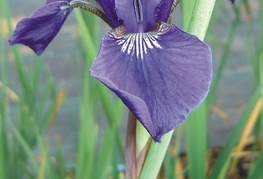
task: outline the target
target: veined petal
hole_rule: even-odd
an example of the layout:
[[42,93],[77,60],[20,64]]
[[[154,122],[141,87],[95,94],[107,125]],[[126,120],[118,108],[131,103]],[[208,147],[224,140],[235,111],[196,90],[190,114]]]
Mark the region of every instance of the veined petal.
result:
[[155,26],[155,10],[157,6],[162,0],[150,0],[152,1],[146,0],[141,0],[143,11],[143,21],[144,21],[143,23],[145,31],[145,32],[149,31],[154,30]]
[[171,11],[172,5],[174,1],[175,0],[161,0],[156,9],[155,10],[155,19],[160,21],[167,22],[168,19]]
[[157,6],[160,2],[162,0],[150,0],[152,1],[146,0],[117,0],[115,1],[116,5],[116,9],[118,17],[123,20],[123,25],[127,28],[128,32],[138,32],[142,31],[145,32],[153,30],[155,27],[155,10]]
[[107,16],[107,17],[111,22],[112,26],[115,28],[121,25],[122,23],[120,19],[118,19],[115,6],[115,0],[98,0],[96,1],[100,4],[104,11]]
[[212,74],[212,57],[210,48],[196,37],[181,30],[174,25],[169,26],[166,24],[162,24],[159,32],[125,34],[122,26],[108,33],[103,37],[99,53],[91,68],[91,74],[103,83],[117,95],[134,114],[150,133],[154,140],[160,142],[161,137],[184,121],[186,115],[200,104],[206,96],[211,82]]
[[57,34],[61,28],[65,21],[68,16],[72,10],[72,7],[67,6],[68,1],[59,1],[53,2],[50,0],[47,2],[52,2],[45,5],[36,10],[32,15],[19,21],[12,35],[9,40],[10,45],[19,44],[23,44],[28,46],[33,49],[36,54],[40,55]]
[[123,22],[123,23],[125,27],[126,27],[129,32],[137,32],[137,26],[138,22],[137,22],[135,9],[134,4],[134,0],[115,0],[115,4],[117,16],[124,21]]

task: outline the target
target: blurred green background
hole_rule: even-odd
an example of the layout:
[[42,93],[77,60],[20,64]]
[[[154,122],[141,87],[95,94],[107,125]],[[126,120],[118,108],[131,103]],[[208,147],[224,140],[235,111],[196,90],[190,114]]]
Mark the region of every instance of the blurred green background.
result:
[[[124,178],[125,158],[124,144],[127,119],[127,110],[115,96],[89,75],[89,67],[96,55],[99,47],[101,36],[110,29],[103,21],[88,12],[74,10],[57,36],[48,47],[42,56],[38,57],[27,47],[20,45],[12,47],[8,45],[7,40],[16,24],[21,19],[26,16],[45,3],[41,1],[30,1],[0,0],[0,179],[47,178],[55,179],[74,178],[82,179],[99,178]],[[198,114],[196,121],[204,121],[203,125],[197,128],[190,120],[176,129],[159,176],[161,178],[263,178],[262,168],[263,164],[262,136],[263,122],[262,108],[263,74],[263,3],[259,0],[237,0],[234,5],[226,0],[217,0],[205,41],[211,46],[213,53],[214,75],[210,92],[206,100],[206,114]],[[172,22],[182,28],[187,26],[194,0],[182,0],[173,14]],[[205,156],[201,161],[195,157],[195,152],[202,150]],[[200,133],[201,138],[195,135]],[[198,144],[193,144],[196,139]]]

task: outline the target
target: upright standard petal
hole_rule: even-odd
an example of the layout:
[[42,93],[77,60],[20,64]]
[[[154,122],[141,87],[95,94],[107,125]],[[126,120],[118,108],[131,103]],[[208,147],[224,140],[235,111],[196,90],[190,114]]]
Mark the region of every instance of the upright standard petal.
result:
[[125,27],[120,27],[108,33],[103,37],[100,50],[91,68],[91,74],[103,83],[117,95],[142,123],[149,132],[155,141],[159,142],[162,136],[183,122],[187,114],[198,106],[203,100],[207,94],[211,82],[212,74],[212,60],[210,48],[196,37],[185,32],[173,25],[162,24],[161,30],[157,32],[126,34],[122,35]]
[[47,4],[38,9],[30,16],[19,21],[12,35],[9,40],[10,45],[19,44],[23,44],[29,46],[38,55],[42,54],[45,49],[57,34],[61,28],[65,21],[68,16],[72,10],[72,7],[67,6],[68,1],[59,1],[53,2],[50,0],[47,2],[52,2]]
[[155,10],[155,19],[163,22],[167,22],[171,11],[172,5],[175,0],[161,0],[156,9]]
[[162,0],[151,0],[149,3],[149,0],[141,0],[143,15],[143,23],[145,32],[149,31],[154,30],[155,26],[155,10],[157,6]]
[[115,28],[121,25],[122,23],[121,21],[117,16],[115,5],[115,0],[97,0],[97,1],[103,9],[107,17],[110,21],[113,27]]
[[134,0],[115,0],[115,4],[117,16],[122,20],[124,25],[130,33],[131,32],[137,32],[137,25],[138,23],[136,17],[136,7],[134,7]]
[[162,0],[150,0],[152,1],[146,0],[117,0],[115,1],[116,5],[116,9],[118,17],[123,20],[123,25],[127,28],[128,32],[145,32],[153,30],[155,27],[155,10],[157,6],[160,2]]

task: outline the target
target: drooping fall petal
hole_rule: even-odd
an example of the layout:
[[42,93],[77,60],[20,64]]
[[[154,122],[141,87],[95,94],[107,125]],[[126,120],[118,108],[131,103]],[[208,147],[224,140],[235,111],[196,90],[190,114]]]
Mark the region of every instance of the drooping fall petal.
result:
[[69,1],[62,1],[48,0],[49,3],[41,7],[34,12],[30,16],[19,21],[12,35],[9,40],[10,45],[19,44],[23,44],[29,47],[34,50],[37,55],[43,54],[43,52],[59,31],[70,13],[72,11],[72,7],[66,6]]
[[173,25],[169,26],[163,23],[158,33],[154,32],[129,34],[125,34],[122,26],[108,33],[103,37],[100,50],[91,68],[91,74],[103,83],[117,95],[141,122],[149,132],[155,141],[159,142],[162,136],[183,122],[187,114],[198,106],[203,100],[207,94],[211,82],[212,74],[212,58],[210,48],[196,37],[185,32]]

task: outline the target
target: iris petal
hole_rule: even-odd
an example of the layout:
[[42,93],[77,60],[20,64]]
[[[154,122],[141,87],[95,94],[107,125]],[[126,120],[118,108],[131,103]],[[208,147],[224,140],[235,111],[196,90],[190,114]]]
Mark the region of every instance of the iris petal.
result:
[[135,10],[134,5],[134,0],[115,0],[115,3],[117,15],[120,19],[122,19],[125,26],[129,32],[137,32],[137,23]]
[[212,67],[211,60],[212,60],[210,48],[196,37],[185,32],[173,25],[169,26],[165,25],[159,32],[155,32],[128,34],[121,35],[122,30],[116,29],[104,35],[98,55],[91,68],[91,74],[103,83],[117,95],[141,122],[152,136],[154,140],[159,142],[162,136],[183,122],[187,114],[198,106],[207,95],[212,76]]
[[115,0],[98,0],[96,1],[100,4],[104,11],[107,16],[107,17],[111,22],[112,24],[115,28],[121,25],[122,22],[118,19],[116,12],[115,5]]
[[38,55],[42,54],[45,49],[57,34],[61,28],[72,9],[71,7],[67,7],[66,5],[69,1],[59,1],[55,2],[55,1],[50,0],[46,2],[52,2],[45,5],[36,10],[32,15],[19,21],[12,35],[9,40],[10,45],[12,45],[20,43],[28,46],[33,49],[36,54]]
[[149,4],[149,0],[141,0],[143,11],[143,15],[144,27],[145,31],[150,31],[154,29],[155,27],[155,10],[157,6],[161,1],[162,0],[151,0]]
[[[124,21],[124,24],[128,31],[129,32],[139,32],[140,27],[138,27],[139,25],[143,25],[143,30],[144,32],[149,31],[154,29],[155,25],[155,10],[158,4],[159,4],[161,0],[150,0],[152,1],[146,0],[116,0],[116,9],[118,17]],[[139,17],[137,16],[141,16],[142,22],[139,22]],[[141,7],[138,7],[140,3]]]
[[155,18],[160,21],[167,22],[167,21],[169,17],[173,2],[175,1],[173,0],[161,0],[161,1],[158,5],[155,11]]

